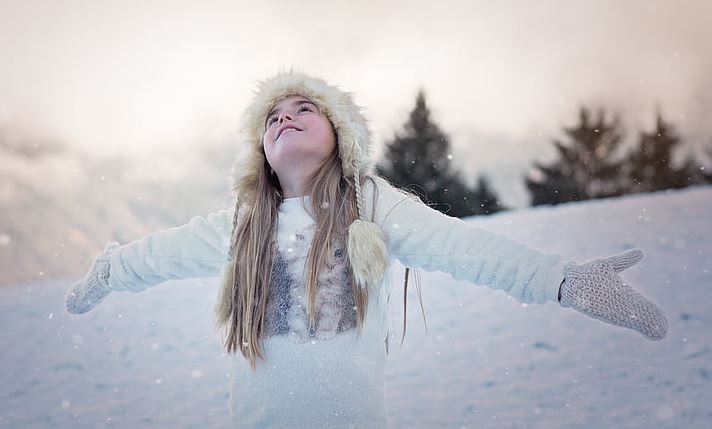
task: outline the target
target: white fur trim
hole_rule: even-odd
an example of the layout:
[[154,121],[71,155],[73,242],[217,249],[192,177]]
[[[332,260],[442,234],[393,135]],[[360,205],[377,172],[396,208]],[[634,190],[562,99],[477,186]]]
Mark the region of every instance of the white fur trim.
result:
[[382,280],[388,264],[388,257],[383,232],[375,223],[361,220],[356,220],[349,226],[348,233],[348,255],[353,270],[355,281],[360,288],[371,286],[377,286]]

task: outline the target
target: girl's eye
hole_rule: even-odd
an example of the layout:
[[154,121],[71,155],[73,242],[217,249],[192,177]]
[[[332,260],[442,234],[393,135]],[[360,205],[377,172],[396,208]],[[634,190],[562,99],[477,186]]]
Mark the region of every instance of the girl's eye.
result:
[[[306,111],[311,112],[315,111],[313,106],[306,104],[304,104],[298,107],[298,113],[299,113]],[[266,121],[265,126],[266,128],[270,126],[277,120],[277,115],[271,115]]]

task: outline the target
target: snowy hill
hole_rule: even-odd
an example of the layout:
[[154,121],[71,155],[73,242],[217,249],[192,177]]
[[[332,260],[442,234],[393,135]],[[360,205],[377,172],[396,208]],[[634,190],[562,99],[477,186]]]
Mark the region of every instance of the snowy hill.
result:
[[[613,327],[552,303],[525,306],[500,291],[453,280],[448,274],[422,272],[423,297],[430,333],[426,335],[414,290],[409,290],[408,329],[403,349],[399,347],[402,320],[402,268],[394,269],[395,294],[392,298],[392,339],[386,378],[386,392],[392,428],[712,428],[712,233],[712,186],[677,191],[531,209],[468,220],[546,250],[556,252],[580,262],[638,246],[646,252],[646,259],[622,274],[640,291],[663,308],[671,322],[667,338],[658,342],[648,341],[634,331]],[[72,279],[58,280],[0,288],[0,342],[3,346],[0,377],[0,428],[225,428],[228,414],[229,357],[223,354],[210,317],[217,290],[217,279],[187,280],[166,283],[139,294],[114,294],[93,311],[80,317],[65,314],[63,298]]]

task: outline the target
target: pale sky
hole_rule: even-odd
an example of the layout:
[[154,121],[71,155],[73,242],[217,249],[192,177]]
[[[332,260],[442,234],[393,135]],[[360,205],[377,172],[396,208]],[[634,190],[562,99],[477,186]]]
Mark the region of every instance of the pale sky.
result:
[[579,103],[618,111],[631,132],[651,128],[657,106],[696,144],[712,140],[712,1],[431,1],[155,1],[0,0],[0,126],[31,129],[97,153],[147,153],[233,139],[240,115],[257,80],[290,67],[317,75],[354,93],[372,123],[377,149],[401,127],[414,103],[417,88],[424,88],[436,120],[452,138],[454,159],[469,172],[486,172],[501,181],[518,181],[517,171],[532,159],[551,156],[551,139],[559,135],[561,127],[576,122]]

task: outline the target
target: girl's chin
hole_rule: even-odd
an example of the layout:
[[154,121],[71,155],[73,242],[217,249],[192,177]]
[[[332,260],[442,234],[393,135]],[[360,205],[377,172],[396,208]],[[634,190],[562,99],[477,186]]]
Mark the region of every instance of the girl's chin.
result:
[[285,142],[282,147],[277,146],[275,152],[279,158],[289,163],[298,161],[304,158],[314,157],[316,150],[303,142],[294,141],[292,142]]
[[274,160],[279,166],[279,171],[288,170],[293,171],[297,170],[308,169],[311,167],[315,168],[323,163],[326,158],[322,158],[318,155],[312,152],[296,151],[287,151],[280,153],[278,159]]

